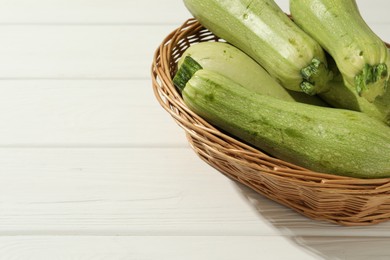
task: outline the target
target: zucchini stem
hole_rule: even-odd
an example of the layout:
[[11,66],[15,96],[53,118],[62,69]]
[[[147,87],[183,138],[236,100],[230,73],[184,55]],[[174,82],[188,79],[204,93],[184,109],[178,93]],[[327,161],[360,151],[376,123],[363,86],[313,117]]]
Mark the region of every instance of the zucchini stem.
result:
[[202,67],[199,63],[189,56],[186,56],[183,61],[183,62],[176,73],[173,79],[174,84],[179,90],[181,92],[183,91],[186,85],[186,84],[191,78],[195,72],[201,69],[202,69]]
[[300,85],[301,90],[305,93],[309,95],[313,95],[327,91],[329,88],[329,84],[326,83],[333,78],[333,73],[327,69],[327,66],[321,61],[317,58],[313,58],[310,64],[302,69],[301,68],[301,73],[303,80]]
[[354,80],[356,90],[359,95],[365,97],[368,101],[372,102],[376,97],[382,95],[385,91],[387,87],[387,83],[388,71],[387,65],[383,63],[375,65],[366,64],[362,70],[359,74],[355,76]]
[[300,85],[300,87],[304,93],[305,93],[311,96],[315,95],[317,93],[316,90],[315,86],[311,83],[307,81],[303,81]]

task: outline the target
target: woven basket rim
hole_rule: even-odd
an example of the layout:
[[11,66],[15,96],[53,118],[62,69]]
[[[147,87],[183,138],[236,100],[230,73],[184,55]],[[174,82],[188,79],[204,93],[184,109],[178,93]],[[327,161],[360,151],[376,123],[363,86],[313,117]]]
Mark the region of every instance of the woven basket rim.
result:
[[[199,156],[212,166],[218,169],[227,176],[243,183],[246,182],[217,167],[220,162],[206,159],[205,150],[197,148],[201,141],[202,147],[226,160],[238,167],[249,167],[266,175],[272,176],[275,180],[286,181],[291,181],[299,185],[320,191],[333,192],[344,196],[390,197],[390,178],[363,179],[313,171],[268,155],[258,149],[246,144],[223,132],[214,127],[192,111],[185,105],[181,96],[173,84],[172,79],[175,72],[175,67],[177,60],[180,56],[180,52],[174,52],[182,45],[190,45],[197,42],[195,38],[194,43],[188,36],[206,29],[194,18],[189,18],[180,26],[165,37],[154,53],[151,69],[152,84],[155,97],[163,108],[171,115],[174,120],[186,133],[189,143]],[[390,213],[385,212],[383,218],[367,220],[364,224],[347,220],[343,223],[342,217],[336,222],[348,225],[366,225],[383,221],[390,217]],[[214,41],[219,40],[216,35],[205,35],[204,41]],[[295,209],[303,213],[307,209]],[[286,201],[278,201],[283,204],[288,205]],[[253,175],[254,180],[259,177]],[[252,183],[245,183],[248,187]]]

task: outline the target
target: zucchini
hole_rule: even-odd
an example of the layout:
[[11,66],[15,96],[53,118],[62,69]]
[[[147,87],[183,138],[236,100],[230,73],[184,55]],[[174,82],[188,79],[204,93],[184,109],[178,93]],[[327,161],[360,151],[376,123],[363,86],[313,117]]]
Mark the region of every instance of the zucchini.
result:
[[370,116],[382,121],[390,126],[390,91],[388,91],[383,95],[377,98],[372,102],[370,102],[366,99],[359,96],[355,91],[351,91],[351,89],[346,86],[343,80],[333,80],[328,84],[332,87],[329,91],[320,94],[320,97],[330,105],[334,107],[347,109],[362,112]]
[[325,91],[327,86],[327,82],[333,77],[327,68],[327,63],[324,52],[320,45],[299,28],[280,8],[273,0],[184,0],[185,6],[200,23],[216,35],[240,49],[255,60],[286,88],[295,91],[303,92],[307,94],[312,95]]
[[364,113],[348,110],[316,106],[295,102],[290,102],[255,93],[243,87],[229,78],[209,70],[203,69],[197,71],[187,83],[182,93],[184,102],[190,109],[210,123],[232,135],[278,158],[307,168],[315,171],[361,178],[371,178],[390,177],[390,128],[381,122],[370,117]]
[[334,107],[347,109],[351,110],[358,111],[365,113],[370,116],[382,121],[390,126],[390,92],[388,89],[383,95],[378,97],[372,102],[370,102],[366,99],[358,95],[358,93],[352,89],[346,86],[343,80],[342,76],[335,63],[332,57],[328,57],[328,64],[334,75],[334,79],[328,83],[330,86],[328,91],[318,95],[329,104]]
[[228,77],[240,84],[255,92],[288,101],[294,101],[312,104],[322,106],[329,106],[317,96],[312,96],[299,92],[293,91],[286,89],[282,86],[273,78],[256,62],[242,51],[228,43],[220,42],[201,42],[191,46],[183,53],[178,62],[178,71],[173,80],[174,84],[180,89],[184,88],[186,83],[195,71],[203,68],[215,71]]
[[295,23],[316,40],[335,60],[341,72],[346,85],[351,88],[370,102],[374,101],[376,97],[380,96],[384,94],[389,76],[388,68],[390,65],[387,60],[388,52],[385,44],[371,29],[362,18],[355,0],[290,0],[290,11],[293,17]]

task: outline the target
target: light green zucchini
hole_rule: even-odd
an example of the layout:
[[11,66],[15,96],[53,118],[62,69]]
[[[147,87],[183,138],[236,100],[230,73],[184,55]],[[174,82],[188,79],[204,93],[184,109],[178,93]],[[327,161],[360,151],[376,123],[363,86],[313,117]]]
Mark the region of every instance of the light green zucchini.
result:
[[295,91],[303,92],[312,95],[325,91],[327,86],[327,82],[333,77],[327,68],[327,63],[323,50],[320,45],[305,33],[294,23],[288,17],[273,0],[184,0],[185,6],[200,23],[216,35],[230,43],[244,52],[255,60],[286,88]]
[[295,102],[290,102],[255,93],[243,87],[227,77],[212,71],[203,69],[197,71],[187,83],[182,93],[185,104],[196,113],[212,124],[235,137],[256,147],[280,159],[320,172],[363,178],[371,178],[390,177],[390,128],[381,122],[370,117],[364,113],[341,109],[321,107]]
[[321,93],[320,97],[333,107],[342,108],[362,112],[370,116],[382,121],[390,126],[390,91],[388,91],[383,95],[377,98],[372,102],[370,102],[366,99],[358,95],[357,93],[346,86],[343,80],[332,80],[329,84],[332,88],[327,92]]
[[346,85],[371,102],[375,100],[375,98],[384,94],[389,76],[388,68],[390,65],[387,59],[388,53],[386,46],[383,42],[371,29],[364,20],[361,15],[355,0],[290,0],[290,11],[296,24],[297,24],[323,47],[335,60],[341,72]]
[[202,42],[192,45],[183,53],[178,62],[178,71],[173,80],[176,86],[180,89],[184,88],[186,83],[195,71],[202,68],[212,70],[230,78],[243,86],[260,94],[271,96],[288,101],[294,101],[322,106],[329,106],[323,100],[316,96],[311,96],[301,92],[292,91],[287,89],[282,86],[273,78],[255,61],[243,52],[230,44],[223,42]]
[[351,110],[358,111],[365,113],[370,116],[382,121],[390,126],[390,89],[388,88],[384,94],[378,97],[372,102],[370,102],[366,99],[360,96],[355,90],[350,88],[346,86],[343,80],[342,76],[335,63],[332,57],[328,57],[328,64],[334,75],[334,79],[328,83],[330,85],[329,90],[318,95],[329,104],[334,107],[347,109]]

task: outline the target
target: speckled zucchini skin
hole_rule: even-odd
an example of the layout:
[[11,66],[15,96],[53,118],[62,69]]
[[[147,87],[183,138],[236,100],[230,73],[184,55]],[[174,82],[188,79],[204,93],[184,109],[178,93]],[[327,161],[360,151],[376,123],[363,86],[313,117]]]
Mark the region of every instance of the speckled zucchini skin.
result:
[[328,91],[320,94],[319,96],[329,104],[334,107],[347,109],[351,110],[358,111],[365,113],[370,116],[382,121],[390,127],[390,91],[389,89],[382,95],[378,97],[372,102],[370,102],[366,99],[360,96],[354,89],[349,87],[345,84],[341,75],[334,61],[331,57],[328,57],[328,63],[330,68],[335,76],[333,80],[328,83],[330,86]]
[[246,142],[280,159],[320,172],[362,178],[371,178],[390,177],[390,128],[380,121],[372,118],[363,113],[347,110],[314,106],[300,103],[283,101],[278,99],[257,94],[243,87],[230,79],[212,71],[203,69],[196,72],[186,85],[182,93],[185,104],[196,113],[212,124]]
[[383,95],[386,90],[386,86],[389,76],[388,70],[390,65],[388,58],[388,52],[386,46],[380,38],[376,35],[362,18],[355,0],[290,0],[290,11],[295,23],[306,32],[322,46],[335,60],[342,74],[346,85],[372,103],[379,96]]

